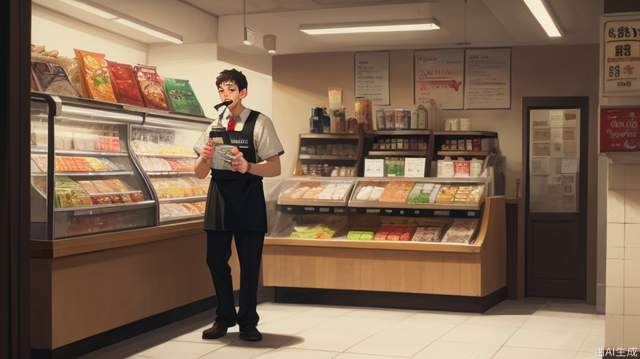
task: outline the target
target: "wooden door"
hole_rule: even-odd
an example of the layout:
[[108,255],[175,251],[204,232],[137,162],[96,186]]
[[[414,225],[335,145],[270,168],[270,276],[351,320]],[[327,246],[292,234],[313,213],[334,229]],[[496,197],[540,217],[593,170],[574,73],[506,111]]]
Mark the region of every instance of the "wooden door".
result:
[[587,179],[588,109],[588,97],[555,98],[523,98],[523,166],[525,174],[525,206],[526,296],[532,296],[586,299],[586,211]]

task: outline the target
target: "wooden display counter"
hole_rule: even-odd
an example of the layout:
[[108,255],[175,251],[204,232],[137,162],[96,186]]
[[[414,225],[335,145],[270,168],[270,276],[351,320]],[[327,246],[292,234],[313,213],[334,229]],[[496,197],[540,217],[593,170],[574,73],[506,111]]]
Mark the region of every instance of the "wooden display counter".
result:
[[[206,261],[206,242],[202,221],[191,222],[52,241],[32,241],[31,282],[31,309],[32,348],[36,357],[74,357],[81,353],[97,348],[212,307],[214,291]],[[239,287],[239,268],[234,248],[231,264],[235,290]]]
[[[276,287],[276,298],[280,297],[277,293],[294,292],[299,298],[302,292],[298,288],[314,289],[308,292],[317,299],[321,293],[318,289],[332,290],[328,296],[344,297],[345,291],[367,292],[373,295],[380,293],[435,295],[442,301],[454,297],[463,297],[479,305],[472,305],[467,310],[482,311],[504,297],[506,284],[506,242],[505,197],[489,197],[485,200],[480,227],[475,242],[471,245],[436,243],[369,241],[293,239],[266,237],[263,256],[263,285]],[[447,309],[446,305],[428,303],[434,296],[424,296],[421,307]],[[367,301],[361,305],[376,305],[376,301]],[[455,309],[465,310],[458,305]],[[280,298],[287,301],[286,295]],[[403,306],[399,303],[392,306]]]

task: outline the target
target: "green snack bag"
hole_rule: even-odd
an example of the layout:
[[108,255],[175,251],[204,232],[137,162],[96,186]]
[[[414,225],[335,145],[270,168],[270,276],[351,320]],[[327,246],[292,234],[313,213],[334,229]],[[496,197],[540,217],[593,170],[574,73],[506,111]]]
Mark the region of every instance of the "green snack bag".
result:
[[165,89],[171,109],[175,112],[186,113],[200,116],[204,116],[202,108],[188,80],[165,78]]

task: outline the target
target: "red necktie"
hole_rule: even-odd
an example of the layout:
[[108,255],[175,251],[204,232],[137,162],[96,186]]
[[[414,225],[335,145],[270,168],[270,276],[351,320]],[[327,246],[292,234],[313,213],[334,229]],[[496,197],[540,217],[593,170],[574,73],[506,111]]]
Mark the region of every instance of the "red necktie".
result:
[[235,129],[236,124],[235,117],[233,116],[229,119],[227,127],[227,131],[234,131]]

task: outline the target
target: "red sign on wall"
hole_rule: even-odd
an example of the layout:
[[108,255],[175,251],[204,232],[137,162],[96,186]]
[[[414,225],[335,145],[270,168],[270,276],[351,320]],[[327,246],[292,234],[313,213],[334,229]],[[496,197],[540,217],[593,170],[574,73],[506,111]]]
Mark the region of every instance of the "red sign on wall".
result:
[[640,151],[640,108],[626,108],[624,109],[602,109],[600,120],[600,152],[607,152]]

